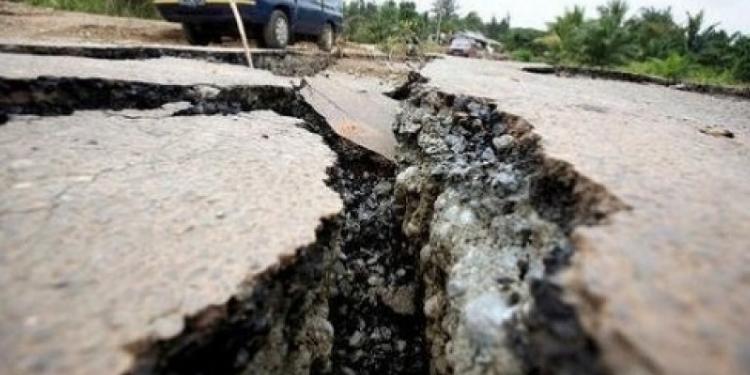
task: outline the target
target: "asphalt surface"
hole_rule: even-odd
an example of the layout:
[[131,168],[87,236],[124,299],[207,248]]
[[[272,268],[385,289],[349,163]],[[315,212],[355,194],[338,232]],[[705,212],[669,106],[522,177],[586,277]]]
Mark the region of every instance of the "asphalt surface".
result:
[[[319,220],[340,210],[339,198],[324,185],[325,169],[333,163],[333,154],[317,136],[294,126],[297,121],[268,113],[222,116],[173,118],[168,111],[79,112],[69,117],[17,117],[0,128],[0,278],[3,303],[0,309],[0,369],[4,373],[86,373],[121,372],[131,361],[123,346],[148,336],[168,337],[180,331],[182,317],[208,305],[221,303],[238,290],[249,269],[261,273],[297,247],[312,242]],[[750,106],[747,101],[682,92],[662,87],[610,81],[537,75],[521,72],[519,64],[448,58],[430,63],[422,73],[444,92],[492,98],[504,110],[527,119],[541,137],[547,156],[565,161],[632,207],[609,218],[604,225],[577,228],[573,235],[578,250],[573,267],[562,276],[569,300],[577,305],[586,328],[601,346],[605,359],[618,373],[741,374],[750,372],[750,289],[747,263],[750,259],[750,149]],[[70,57],[0,54],[0,78],[35,78],[39,76],[83,77],[184,85],[293,87],[301,81],[239,66],[173,58],[112,61]],[[338,73],[312,77],[301,93],[342,135],[391,158],[394,143],[389,123],[397,103],[381,95],[381,86],[373,79]]]
[[378,79],[370,77],[357,77],[347,73],[337,72],[326,72],[307,79],[302,91],[303,96],[328,122],[340,135],[372,150],[390,159],[395,157],[396,140],[392,132],[392,125],[399,108],[399,103],[383,94],[391,88],[383,85]]
[[18,117],[0,128],[0,281],[0,372],[7,374],[88,374],[121,373],[130,367],[132,358],[123,348],[146,337],[171,337],[182,331],[184,318],[210,305],[222,304],[243,289],[243,282],[278,265],[279,257],[292,257],[296,249],[315,241],[315,230],[322,218],[335,214],[342,208],[339,196],[323,183],[335,157],[318,136],[296,126],[298,120],[263,112],[231,116],[170,117],[171,110],[82,112],[62,117]]
[[[519,64],[448,58],[430,63],[423,71],[431,83],[446,92],[491,98],[497,102],[499,109],[526,118],[541,137],[547,156],[571,163],[579,173],[597,182],[633,209],[615,214],[605,225],[579,228],[572,234],[578,249],[572,269],[564,274],[569,300],[576,302],[587,329],[602,347],[603,354],[616,373],[741,374],[750,372],[750,274],[748,270],[750,235],[750,103],[745,100],[708,96],[655,86],[582,78],[565,78],[521,72]],[[734,138],[715,136],[700,131],[713,127],[733,132]]]
[[5,78],[32,79],[43,76],[90,78],[145,82],[159,84],[228,86],[238,85],[290,87],[297,79],[281,77],[264,70],[252,69],[238,65],[213,63],[194,59],[169,58],[134,60],[110,60],[63,56],[40,56],[23,54],[1,53],[0,58],[4,62],[0,66],[0,76]]

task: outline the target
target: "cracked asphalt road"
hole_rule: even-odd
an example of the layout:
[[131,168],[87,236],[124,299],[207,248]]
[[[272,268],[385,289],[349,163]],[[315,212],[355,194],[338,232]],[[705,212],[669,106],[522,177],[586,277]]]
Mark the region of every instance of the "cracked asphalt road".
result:
[[[604,80],[536,75],[521,71],[521,64],[449,58],[431,63],[423,71],[430,83],[449,93],[483,96],[495,100],[499,109],[526,118],[540,136],[547,156],[571,163],[579,173],[603,185],[632,209],[615,214],[606,225],[580,228],[572,235],[578,249],[572,270],[566,273],[567,297],[576,302],[584,323],[602,348],[603,355],[616,373],[735,374],[750,373],[750,319],[750,272],[747,265],[750,260],[750,141],[750,103],[745,100],[683,92],[665,87]],[[717,126],[735,133],[734,139],[703,134],[700,129]]]
[[[312,242],[320,218],[340,211],[339,197],[322,182],[335,157],[319,137],[295,126],[297,120],[266,113],[220,116],[169,117],[173,110],[77,112],[69,117],[16,117],[0,128],[0,275],[2,304],[0,308],[0,370],[5,373],[86,373],[119,372],[129,367],[130,358],[121,347],[150,334],[165,338],[181,330],[182,317],[210,304],[220,304],[239,290],[248,269],[263,271],[299,246]],[[604,186],[633,209],[613,215],[604,226],[578,228],[572,236],[579,251],[563,282],[587,329],[601,346],[605,361],[619,373],[739,374],[748,372],[750,346],[748,248],[750,228],[749,152],[750,108],[746,101],[687,93],[661,87],[610,81],[535,75],[521,71],[517,64],[448,58],[430,63],[422,73],[444,92],[487,97],[496,101],[500,109],[521,116],[533,124],[549,156],[572,164],[579,173]],[[180,59],[110,61],[68,57],[1,54],[0,77],[32,79],[42,75],[91,77],[165,84],[225,86],[243,85],[292,87],[300,81],[230,65]],[[366,98],[381,94],[370,82],[356,81],[345,75],[311,78],[311,85],[359,115],[353,120],[377,122],[371,135],[358,140],[346,126],[349,119],[303,92],[314,107],[330,120],[337,132],[385,154],[394,147],[392,135],[385,124],[395,111],[390,100],[378,100],[370,107]],[[736,138],[715,137],[700,132],[708,127],[731,131]]]
[[325,185],[326,169],[336,158],[318,136],[295,125],[300,121],[265,112],[228,116],[168,117],[172,110],[79,113],[61,117],[18,117],[0,128],[0,260],[0,332],[0,372],[7,374],[88,374],[121,373],[129,368],[132,358],[122,349],[127,345],[147,337],[170,337],[182,331],[183,318],[211,305],[222,304],[240,291],[243,282],[279,263],[279,258],[293,256],[295,249],[315,241],[315,230],[323,217],[336,214],[342,206],[338,195]]

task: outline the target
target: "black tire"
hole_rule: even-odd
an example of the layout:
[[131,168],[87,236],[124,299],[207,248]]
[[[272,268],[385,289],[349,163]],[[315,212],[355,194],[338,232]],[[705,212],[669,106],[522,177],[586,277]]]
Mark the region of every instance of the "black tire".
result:
[[326,23],[323,27],[323,29],[318,37],[318,47],[323,51],[328,52],[332,51],[334,44],[335,38],[335,34],[332,26],[330,23]]
[[291,38],[291,31],[288,19],[285,13],[279,9],[272,12],[272,13],[267,24],[264,25],[263,32],[264,45],[269,48],[282,49],[286,48]]
[[214,35],[207,32],[203,26],[199,24],[183,23],[182,26],[184,35],[186,39],[190,45],[206,46],[214,39]]

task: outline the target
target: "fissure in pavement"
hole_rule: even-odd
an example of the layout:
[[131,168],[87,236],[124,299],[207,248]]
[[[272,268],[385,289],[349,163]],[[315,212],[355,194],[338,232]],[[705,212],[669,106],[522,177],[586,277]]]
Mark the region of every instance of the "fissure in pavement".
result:
[[[74,45],[68,46],[52,45],[0,44],[0,52],[39,55],[70,56],[112,60],[142,60],[169,57],[204,60],[211,62],[223,63],[247,66],[245,53],[240,50],[203,49],[159,46],[135,46],[131,47],[121,46],[86,46]],[[333,63],[333,56],[322,53],[269,50],[257,50],[252,53],[253,68],[267,70],[275,74],[285,76],[311,76],[328,68]]]
[[446,374],[553,373],[574,374],[607,372],[599,360],[596,345],[582,330],[575,310],[561,299],[563,291],[554,281],[555,272],[566,266],[574,249],[568,236],[577,225],[596,225],[624,205],[600,186],[577,174],[570,165],[546,158],[530,125],[482,99],[449,95],[429,88],[425,80],[415,74],[411,83],[396,92],[404,107],[393,127],[399,141],[397,163],[393,163],[336,135],[321,116],[293,89],[274,87],[247,87],[175,86],[90,79],[41,78],[34,80],[1,80],[0,89],[11,94],[0,99],[0,114],[67,115],[78,109],[156,108],[168,102],[188,101],[192,106],[173,115],[226,114],[263,109],[302,119],[307,129],[321,135],[339,159],[329,171],[329,185],[341,195],[345,208],[338,216],[322,221],[315,243],[297,250],[298,255],[245,286],[227,305],[210,307],[188,319],[184,332],[171,339],[156,341],[145,338],[129,348],[138,359],[131,373],[175,373],[186,374],[229,373]]

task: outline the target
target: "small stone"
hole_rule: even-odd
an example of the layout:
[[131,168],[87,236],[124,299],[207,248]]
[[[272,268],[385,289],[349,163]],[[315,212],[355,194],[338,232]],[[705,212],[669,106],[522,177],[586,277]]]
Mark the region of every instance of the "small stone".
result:
[[516,176],[512,172],[502,171],[494,175],[490,184],[494,187],[500,187],[508,191],[514,191],[518,189],[520,182]]
[[391,289],[385,289],[380,292],[380,297],[383,303],[389,307],[395,312],[402,315],[412,315],[416,309],[414,301],[416,297],[417,288],[413,285],[408,285]]
[[499,137],[493,138],[492,142],[494,146],[497,151],[504,151],[512,147],[514,142],[514,140],[513,136],[509,135],[506,134]]
[[377,286],[382,284],[382,280],[380,277],[376,276],[372,276],[368,278],[368,284],[372,286]]
[[406,341],[402,340],[397,340],[396,345],[396,347],[397,351],[402,352],[405,350],[407,344]]
[[441,300],[440,295],[434,295],[426,300],[423,308],[425,316],[429,318],[437,318],[437,315],[440,310]]
[[221,91],[217,88],[212,86],[197,86],[196,89],[197,93],[201,98],[206,99],[211,99],[217,97]]
[[349,339],[349,346],[354,347],[359,347],[362,343],[363,339],[363,335],[360,331],[356,331]]
[[490,163],[493,163],[497,161],[495,154],[492,149],[488,147],[488,148],[485,149],[480,157],[482,161]]
[[486,346],[491,345],[502,339],[502,327],[505,322],[512,317],[513,309],[508,307],[504,300],[497,293],[487,292],[472,300],[467,303],[463,314],[471,340],[481,346]]

